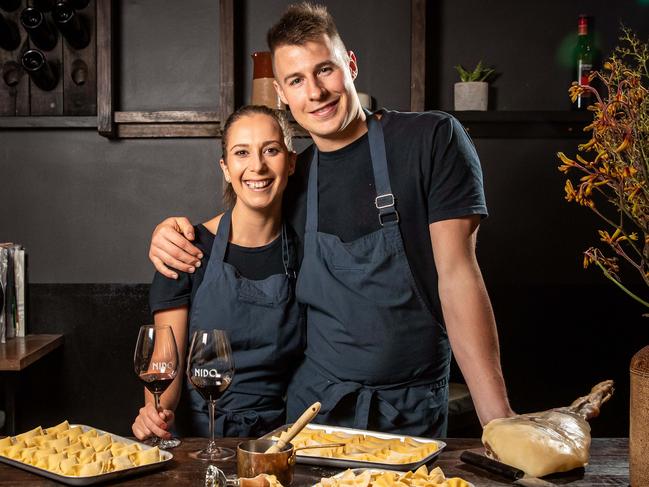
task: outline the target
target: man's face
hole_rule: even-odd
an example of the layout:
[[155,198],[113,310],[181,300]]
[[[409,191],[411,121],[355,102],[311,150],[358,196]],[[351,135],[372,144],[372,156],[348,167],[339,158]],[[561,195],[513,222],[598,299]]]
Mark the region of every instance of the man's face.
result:
[[344,141],[354,129],[354,124],[362,114],[353,82],[357,71],[354,55],[349,56],[342,48],[334,45],[328,36],[324,35],[321,41],[310,41],[303,45],[284,45],[277,48],[274,53],[275,87],[282,101],[288,105],[296,121],[313,136],[314,141],[321,149],[332,150],[338,147],[331,147],[331,142]]

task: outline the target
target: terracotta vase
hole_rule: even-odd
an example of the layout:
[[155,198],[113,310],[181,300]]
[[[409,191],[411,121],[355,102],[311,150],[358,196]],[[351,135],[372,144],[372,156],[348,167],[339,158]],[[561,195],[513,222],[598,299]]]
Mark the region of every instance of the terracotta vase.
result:
[[630,423],[629,442],[630,478],[631,486],[636,487],[649,486],[649,462],[646,457],[649,450],[649,346],[646,346],[634,355],[631,361],[630,370]]
[[284,109],[285,107],[275,90],[273,84],[272,58],[270,52],[256,52],[251,55],[253,62],[253,76],[251,104],[256,105],[263,105],[277,109]]

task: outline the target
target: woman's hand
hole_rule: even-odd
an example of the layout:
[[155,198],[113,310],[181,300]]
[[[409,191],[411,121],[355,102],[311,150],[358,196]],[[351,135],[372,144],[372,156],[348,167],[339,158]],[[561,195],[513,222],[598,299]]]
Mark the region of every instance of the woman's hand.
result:
[[201,265],[202,252],[190,242],[194,237],[194,230],[190,221],[184,217],[170,217],[157,225],[153,232],[149,252],[149,258],[160,273],[168,278],[177,279],[178,275],[173,269],[189,273],[194,272],[196,267]]
[[168,430],[173,423],[175,416],[172,410],[165,409],[161,411],[157,411],[152,403],[147,403],[139,410],[139,414],[136,418],[132,426],[132,431],[138,440],[144,440],[152,436],[156,436],[163,439],[169,439],[172,435]]

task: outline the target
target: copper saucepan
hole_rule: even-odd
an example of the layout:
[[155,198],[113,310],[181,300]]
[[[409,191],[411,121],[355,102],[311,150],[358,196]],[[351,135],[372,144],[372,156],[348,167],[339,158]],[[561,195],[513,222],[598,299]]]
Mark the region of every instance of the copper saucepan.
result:
[[240,443],[237,448],[237,472],[239,478],[253,478],[260,474],[264,474],[275,475],[282,485],[286,487],[292,483],[296,451],[304,449],[321,448],[327,448],[343,446],[345,443],[338,443],[326,444],[302,447],[296,449],[292,443],[288,443],[281,448],[279,452],[273,453],[266,453],[266,450],[274,444],[275,440],[262,439],[244,441]]

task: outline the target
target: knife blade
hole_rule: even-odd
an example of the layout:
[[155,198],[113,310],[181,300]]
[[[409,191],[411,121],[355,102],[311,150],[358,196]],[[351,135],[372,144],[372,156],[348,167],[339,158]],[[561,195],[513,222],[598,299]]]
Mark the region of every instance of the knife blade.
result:
[[507,478],[510,480],[517,480],[523,478],[526,472],[516,468],[489,458],[471,451],[465,451],[460,455],[460,459],[464,462],[483,469],[490,472]]
[[474,452],[469,451],[465,451],[459,456],[462,461],[514,481],[513,484],[525,487],[543,487],[556,486],[552,483],[535,477],[526,476],[524,471]]
[[556,487],[556,484],[549,482],[539,478],[533,477],[525,477],[515,481],[512,485],[519,485],[523,487]]

